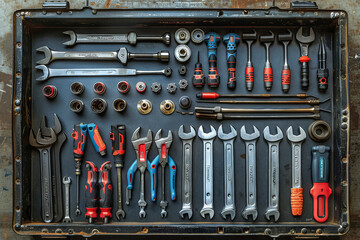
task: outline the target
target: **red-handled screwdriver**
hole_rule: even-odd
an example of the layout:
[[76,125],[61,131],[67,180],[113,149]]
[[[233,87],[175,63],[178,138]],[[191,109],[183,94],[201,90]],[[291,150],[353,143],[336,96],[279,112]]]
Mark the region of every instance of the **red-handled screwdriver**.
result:
[[205,84],[206,77],[203,74],[202,68],[202,64],[200,62],[200,54],[198,50],[198,54],[197,63],[195,65],[194,76],[193,74],[192,81],[192,85],[197,88],[202,88]]
[[291,30],[287,29],[287,31],[290,33],[286,34],[278,34],[278,40],[282,42],[284,47],[284,63],[282,71],[281,79],[282,83],[282,89],[284,93],[287,93],[289,91],[291,79],[291,73],[290,68],[288,64],[288,46],[292,40],[293,38],[293,34]]
[[266,50],[266,60],[264,70],[264,81],[265,89],[268,91],[270,91],[272,87],[273,83],[273,70],[270,61],[270,47],[273,42],[274,42],[275,38],[275,36],[273,32],[269,30],[270,35],[261,35],[259,39],[265,46]]
[[328,218],[328,197],[332,194],[332,190],[329,186],[329,182],[330,162],[329,163],[330,147],[328,146],[320,145],[312,147],[312,176],[313,186],[310,191],[313,198],[313,216],[316,221],[321,222],[325,222]]
[[87,174],[87,178],[85,184],[85,202],[86,212],[85,216],[90,224],[93,223],[93,219],[97,218],[98,198],[98,172],[97,168],[93,162],[87,161],[86,162],[86,166],[88,171]]
[[218,75],[217,68],[217,50],[218,44],[220,41],[220,35],[216,33],[212,32],[211,32],[205,35],[205,43],[207,44],[208,52],[209,69],[208,80],[208,86],[213,88],[217,88],[219,86],[220,82],[220,76]]
[[254,29],[253,32],[254,33],[242,33],[242,39],[246,41],[247,45],[248,53],[248,60],[245,71],[245,78],[246,88],[248,91],[252,91],[254,84],[254,68],[252,64],[251,57],[251,47],[253,43],[253,42],[257,40],[257,33]]
[[111,166],[110,161],[106,161],[108,162],[103,163],[100,169],[99,187],[100,197],[99,204],[100,202],[100,218],[104,219],[104,223],[107,224],[112,216],[111,210],[112,208],[113,202],[112,193],[113,191],[111,179]]
[[223,38],[223,42],[225,43],[226,47],[226,56],[228,68],[228,80],[227,85],[229,89],[235,89],[236,87],[236,75],[235,77],[236,69],[236,60],[237,44],[238,46],[240,40],[240,36],[234,33],[228,33],[230,34],[226,34]]
[[318,83],[318,87],[319,91],[324,92],[327,90],[328,86],[328,81],[329,71],[326,66],[326,50],[323,38],[321,35],[321,40],[319,45],[318,58],[318,68],[317,73]]

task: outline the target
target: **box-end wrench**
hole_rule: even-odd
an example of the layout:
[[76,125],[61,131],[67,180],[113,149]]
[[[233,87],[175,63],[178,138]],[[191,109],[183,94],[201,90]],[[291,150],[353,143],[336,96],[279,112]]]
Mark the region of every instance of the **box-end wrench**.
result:
[[182,140],[183,150],[182,154],[183,158],[182,175],[182,208],[179,213],[181,218],[184,218],[184,215],[187,214],[190,220],[192,216],[192,159],[193,155],[192,153],[193,149],[192,144],[193,144],[193,140],[196,136],[196,132],[193,126],[190,126],[190,132],[185,134],[184,129],[184,125],[181,125],[178,131],[178,137]]
[[292,125],[286,131],[287,138],[291,144],[292,154],[292,177],[291,200],[291,208],[293,216],[301,216],[303,208],[303,189],[301,186],[301,165],[302,167],[301,158],[301,147],[302,143],[306,138],[306,133],[303,128],[299,127],[300,135],[294,135]]
[[35,79],[38,81],[44,81],[50,78],[55,77],[66,77],[97,76],[124,76],[147,75],[164,75],[168,77],[171,76],[172,71],[170,67],[160,70],[141,70],[121,68],[103,68],[85,69],[87,68],[81,69],[59,69],[49,68],[44,65],[39,65],[35,67],[35,68],[43,72],[43,74]]
[[137,36],[136,32],[131,32],[127,34],[82,34],[76,33],[71,30],[69,30],[62,33],[70,36],[70,40],[62,44],[69,46],[73,46],[79,43],[126,43],[134,45],[139,41],[160,41],[169,46],[171,38],[170,33],[165,33],[161,36]]
[[268,191],[268,203],[269,205],[265,212],[265,217],[269,222],[272,215],[277,222],[280,216],[279,207],[279,170],[280,172],[279,163],[279,145],[283,137],[283,134],[280,128],[277,125],[277,134],[273,135],[270,134],[269,125],[263,130],[264,138],[268,143],[269,149],[269,160]]
[[224,200],[224,207],[221,213],[222,217],[226,220],[227,215],[230,215],[232,221],[235,217],[236,212],[235,203],[235,198],[234,167],[234,142],[237,136],[237,132],[234,127],[230,124],[230,129],[231,129],[230,133],[224,134],[222,124],[218,130],[218,137],[223,141],[224,147]]
[[127,48],[123,47],[118,50],[113,52],[99,51],[55,51],[46,46],[44,46],[37,49],[38,52],[43,52],[45,56],[44,58],[36,62],[38,64],[42,64],[46,65],[56,60],[95,60],[120,61],[125,66],[129,60],[134,59],[156,59],[162,61],[169,61],[169,57],[170,55],[168,51],[160,51],[156,53],[132,53],[127,50]]
[[211,130],[209,133],[205,133],[201,124],[198,131],[198,135],[203,141],[203,199],[204,203],[203,207],[200,212],[201,215],[204,219],[206,216],[208,213],[211,220],[214,216],[213,203],[213,142],[217,134],[217,133],[214,127],[210,125]]
[[69,177],[64,177],[63,179],[63,183],[65,186],[65,215],[63,219],[63,223],[71,223],[72,221],[70,217],[70,188],[71,178]]
[[256,142],[260,135],[259,130],[253,125],[254,132],[250,134],[246,132],[245,126],[242,126],[240,132],[240,136],[245,143],[246,149],[245,148],[246,156],[246,202],[247,204],[242,213],[243,218],[247,220],[252,216],[252,221],[256,220],[258,215],[257,206],[257,196],[256,165]]

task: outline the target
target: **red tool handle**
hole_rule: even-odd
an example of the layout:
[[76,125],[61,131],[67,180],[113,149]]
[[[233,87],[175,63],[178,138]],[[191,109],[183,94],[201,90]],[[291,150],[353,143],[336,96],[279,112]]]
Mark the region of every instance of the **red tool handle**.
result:
[[282,88],[283,92],[287,93],[289,91],[290,87],[291,77],[291,73],[290,69],[285,69],[285,67],[282,71],[281,79],[282,81]]
[[106,154],[106,146],[101,137],[98,126],[96,125],[97,124],[91,123],[87,125],[87,127],[89,134],[91,140],[96,151],[99,152],[101,156],[107,155]]
[[254,67],[246,67],[245,75],[245,79],[246,87],[248,91],[252,91],[254,84]]
[[112,195],[113,190],[112,186],[111,177],[111,166],[110,161],[106,161],[108,162],[103,163],[101,167],[100,168],[100,177],[99,181],[100,199],[99,201],[100,205],[100,218],[108,220],[108,218],[111,218],[112,216],[111,210],[113,202]]
[[264,70],[264,82],[266,90],[271,90],[273,83],[273,70],[271,66],[269,67],[265,67]]
[[112,141],[112,154],[114,157],[115,167],[123,167],[124,163],[124,158],[126,146],[125,138],[126,130],[125,125],[118,125],[115,127],[116,126],[111,126],[111,132],[109,136],[109,137]]
[[92,222],[92,219],[97,218],[98,198],[98,172],[97,168],[93,162],[87,161],[86,162],[86,166],[88,171],[87,174],[87,178],[85,184],[85,202],[86,212],[85,217],[88,218],[90,223]]
[[85,143],[86,139],[87,129],[87,125],[85,124],[76,124],[74,126],[72,135],[71,135],[74,141],[73,142],[73,153],[75,158],[82,158],[84,154]]
[[296,216],[300,216],[302,215],[303,207],[303,188],[291,188],[291,205],[292,215]]
[[201,93],[197,93],[197,95],[196,95],[198,99],[217,99],[220,95],[218,93],[212,92],[199,92]]

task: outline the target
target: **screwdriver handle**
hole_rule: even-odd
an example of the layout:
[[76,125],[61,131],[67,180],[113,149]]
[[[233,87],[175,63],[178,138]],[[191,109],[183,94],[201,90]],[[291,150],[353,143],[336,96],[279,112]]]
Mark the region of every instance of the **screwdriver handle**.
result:
[[309,86],[309,66],[308,61],[309,63],[310,59],[308,56],[301,56],[299,59],[299,60],[301,64],[301,86],[302,90],[308,90]]
[[209,67],[208,82],[208,86],[213,88],[217,88],[219,86],[220,82],[220,77],[217,72],[217,50],[218,44],[220,40],[220,35],[212,32],[205,35],[205,42],[207,43],[208,47],[208,57]]
[[318,88],[320,92],[325,92],[327,90],[328,86],[328,78],[329,72],[327,68],[323,69],[318,69],[317,73],[318,83]]
[[254,68],[251,63],[249,67],[248,65],[245,70],[245,79],[246,87],[248,91],[252,91],[253,90],[254,82]]
[[126,130],[125,125],[119,125],[115,126],[111,126],[111,132],[108,137],[112,140],[112,154],[114,157],[115,167],[121,167],[121,169],[124,165],[124,160],[126,145]]
[[328,218],[328,197],[332,194],[332,190],[329,186],[329,182],[330,162],[329,163],[330,147],[328,146],[320,145],[312,147],[312,176],[313,186],[310,191],[313,198],[313,216],[316,221],[321,222],[325,222]]
[[106,154],[106,146],[102,139],[97,125],[93,123],[91,123],[87,125],[87,127],[89,134],[91,140],[96,151],[100,153],[101,156],[105,156]]
[[112,195],[113,190],[112,186],[111,175],[111,166],[110,161],[106,161],[108,162],[104,162],[100,168],[99,188],[100,196],[100,201],[99,199],[100,207],[100,218],[104,219],[105,218],[111,218],[112,216],[111,210],[113,202]]
[[87,129],[87,125],[85,124],[75,124],[73,130],[72,135],[71,135],[73,139],[73,153],[75,158],[82,158],[84,154],[84,150],[86,141]]
[[97,168],[93,162],[87,161],[86,162],[86,166],[88,171],[87,174],[87,178],[85,182],[85,202],[86,212],[85,217],[89,219],[89,222],[92,222],[92,219],[97,218],[98,198],[98,172]]
[[169,155],[168,160],[170,175],[170,188],[171,198],[174,202],[176,199],[176,165],[174,160],[173,160]]
[[159,162],[159,155],[157,155],[151,163],[148,160],[147,168],[150,174],[151,182],[151,199],[154,203],[156,201],[157,189],[157,169]]
[[303,188],[291,188],[291,205],[292,215],[296,216],[300,216],[302,215],[303,207]]
[[232,33],[228,33],[230,34],[226,34],[223,38],[223,42],[225,43],[226,47],[226,55],[228,70],[228,80],[227,85],[229,89],[235,89],[236,87],[236,78],[235,74],[236,68],[236,62],[237,44],[238,44],[240,40],[240,36],[236,34]]
[[289,67],[285,67],[284,65],[284,69],[283,67],[282,72],[281,78],[282,84],[282,89],[284,93],[287,93],[289,91],[291,79],[291,72]]
[[127,178],[128,184],[127,189],[132,190],[133,188],[133,186],[134,176],[137,169],[137,160],[135,160],[128,170],[127,174]]
[[265,89],[268,91],[270,91],[272,87],[273,83],[273,70],[270,64],[266,64],[264,70],[264,81]]
[[196,64],[195,65],[194,76],[193,74],[192,81],[192,85],[197,88],[202,88],[205,84],[206,77],[203,74],[202,68],[202,64],[200,62],[200,54],[198,51],[198,59]]

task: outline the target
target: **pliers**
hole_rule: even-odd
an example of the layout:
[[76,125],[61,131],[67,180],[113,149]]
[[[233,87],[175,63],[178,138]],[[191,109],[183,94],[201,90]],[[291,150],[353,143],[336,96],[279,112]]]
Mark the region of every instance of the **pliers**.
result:
[[[171,146],[173,140],[172,136],[172,132],[169,130],[167,137],[162,138],[162,128],[157,133],[155,137],[155,142],[159,152],[159,155],[155,157],[151,164],[151,169],[155,169],[155,180],[157,177],[156,175],[157,171],[157,167],[160,162],[162,172],[161,180],[162,190],[162,199],[160,203],[161,211],[161,215],[163,218],[167,216],[166,208],[168,203],[165,199],[165,167],[167,163],[169,163],[170,179],[170,185],[171,199],[174,201],[176,198],[176,191],[175,187],[176,175],[176,165],[174,160],[168,155],[168,151]],[[157,191],[156,180],[155,183],[155,188],[151,188],[151,196],[153,201],[157,200],[156,199],[156,189]]]

